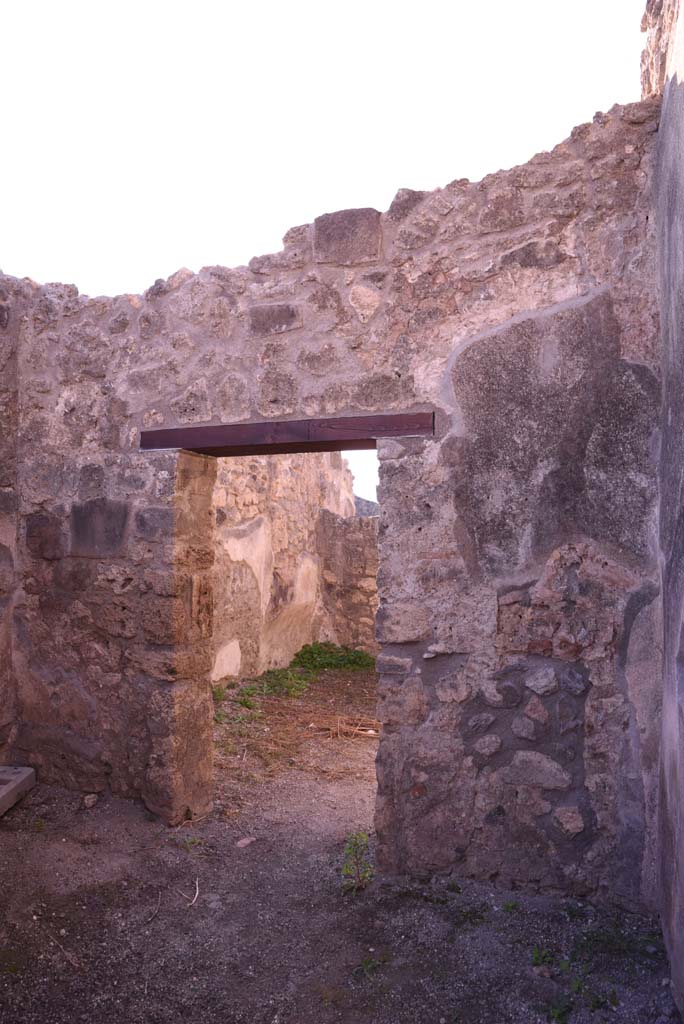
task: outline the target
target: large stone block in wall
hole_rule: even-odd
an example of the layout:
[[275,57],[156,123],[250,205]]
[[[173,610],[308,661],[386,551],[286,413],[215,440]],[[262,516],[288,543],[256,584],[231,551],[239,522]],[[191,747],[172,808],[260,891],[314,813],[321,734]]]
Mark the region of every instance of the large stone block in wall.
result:
[[381,254],[381,219],[378,211],[369,208],[345,210],[319,216],[314,223],[314,258],[316,262],[344,265],[354,265],[375,261]]
[[258,335],[280,334],[301,326],[301,316],[297,307],[286,303],[257,305],[251,308],[249,313],[251,334]]
[[46,512],[37,512],[29,515],[26,521],[26,542],[28,550],[34,555],[45,560],[55,560],[61,558],[66,552],[66,544],[62,520],[61,516]]
[[122,554],[125,545],[130,508],[127,503],[100,497],[78,504],[74,504],[71,511],[71,554],[82,557],[99,558],[113,557]]
[[15,580],[14,569],[14,560],[12,552],[6,545],[0,543],[0,598],[10,592],[14,585]]

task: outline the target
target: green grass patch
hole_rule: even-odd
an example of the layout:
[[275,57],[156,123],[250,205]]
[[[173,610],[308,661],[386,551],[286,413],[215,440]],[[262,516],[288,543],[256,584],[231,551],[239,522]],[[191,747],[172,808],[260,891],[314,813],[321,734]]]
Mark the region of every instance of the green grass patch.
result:
[[310,684],[315,678],[314,673],[307,671],[297,671],[290,668],[273,669],[264,673],[257,682],[257,692],[267,696],[297,697],[306,692]]
[[302,696],[316,680],[319,674],[325,670],[358,671],[369,671],[375,668],[375,659],[365,652],[335,645],[327,642],[306,645],[296,654],[288,667],[269,670],[236,689],[237,683],[226,680],[212,687],[213,700],[216,706],[215,721],[220,725],[227,719],[227,712],[220,706],[229,701],[248,711],[253,711],[257,708],[256,699],[269,696],[294,698]]
[[375,659],[365,652],[335,645],[327,642],[306,645],[296,654],[288,667],[269,670],[240,689],[236,699],[241,703],[246,699],[260,696],[299,697],[305,693],[321,672],[328,670],[357,671],[367,671],[375,668]]
[[531,961],[534,966],[550,965],[554,963],[554,956],[551,951],[535,946],[531,952]]
[[291,663],[290,668],[300,668],[316,673],[327,669],[353,671],[367,671],[375,668],[375,659],[364,651],[352,649],[325,642],[306,645],[297,653]]

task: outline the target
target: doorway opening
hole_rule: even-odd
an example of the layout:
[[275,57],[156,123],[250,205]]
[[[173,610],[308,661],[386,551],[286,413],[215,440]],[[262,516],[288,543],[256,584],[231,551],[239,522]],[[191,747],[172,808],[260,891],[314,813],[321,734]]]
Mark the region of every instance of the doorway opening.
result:
[[[355,494],[353,475],[342,452],[239,456],[218,459],[214,493],[215,537],[213,579],[213,650],[211,679],[214,702],[214,775],[216,804],[232,811],[253,798],[253,783],[264,783],[285,771],[296,774],[300,786],[320,786],[321,779],[334,778],[352,784],[364,827],[370,828],[375,790],[374,763],[380,729],[376,719],[375,616],[377,608],[378,504]],[[367,476],[373,477],[375,452],[365,452]]]
[[[377,441],[382,438],[426,437],[435,433],[433,412],[181,428],[147,431],[141,435],[141,449],[179,448],[217,460],[211,507],[213,565],[209,576],[213,603],[209,658],[213,698],[215,805],[230,814],[255,799],[252,785],[285,773],[306,789],[311,777],[356,780],[354,791],[343,798],[351,806],[358,806],[365,828],[371,824],[376,788],[374,761],[381,730],[376,718],[375,627],[378,564]],[[355,494],[352,475],[343,453],[351,451],[362,493]],[[316,803],[323,795],[311,782],[310,800]]]

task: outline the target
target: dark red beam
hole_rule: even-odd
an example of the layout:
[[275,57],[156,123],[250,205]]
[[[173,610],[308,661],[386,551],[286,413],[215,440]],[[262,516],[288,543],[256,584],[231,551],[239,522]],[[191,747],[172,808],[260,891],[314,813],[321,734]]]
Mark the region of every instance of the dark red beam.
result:
[[434,432],[434,412],[419,412],[319,419],[281,421],[144,430],[140,434],[140,449],[144,451],[178,449],[219,457],[250,455],[374,449],[379,438],[432,436]]

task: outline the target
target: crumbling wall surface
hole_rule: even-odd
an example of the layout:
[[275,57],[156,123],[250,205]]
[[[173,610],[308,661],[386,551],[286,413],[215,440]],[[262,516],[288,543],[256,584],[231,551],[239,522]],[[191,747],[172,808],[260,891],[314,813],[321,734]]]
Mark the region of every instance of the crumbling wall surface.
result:
[[17,564],[18,489],[17,484],[17,449],[19,422],[18,365],[18,350],[24,315],[31,307],[35,289],[30,283],[4,279],[0,284],[0,764],[8,760],[13,739],[16,733],[18,712],[14,668],[12,633],[12,620],[18,579]]
[[378,605],[377,584],[378,562],[378,517],[353,517],[345,519],[327,510],[321,513],[317,523],[316,546],[321,562],[321,596],[326,619],[325,638],[341,645],[365,650],[371,653],[376,653],[375,621]]
[[214,499],[216,519],[216,556],[214,570],[214,661],[211,678],[215,681],[231,675],[254,676],[269,668],[286,665],[303,645],[321,637],[326,630],[326,614],[321,607],[321,558],[318,551],[316,526],[321,510],[329,510],[341,523],[354,514],[352,475],[338,452],[301,455],[277,455],[219,460]]
[[[178,475],[166,458],[135,453],[141,426],[435,409],[435,439],[382,441],[379,591],[380,712],[385,725],[379,751],[377,825],[383,870],[420,874],[456,869],[475,876],[578,892],[612,892],[633,903],[647,894],[652,873],[651,818],[657,744],[657,605],[655,444],[659,417],[659,351],[650,186],[659,103],[651,99],[603,113],[549,153],[473,184],[460,179],[433,193],[399,192],[386,215],[369,209],[334,212],[288,232],[282,253],[253,259],[247,268],[182,271],[139,296],[87,300],[71,289],[43,288],[22,343],[22,438],[22,507],[26,531],[25,601],[15,638],[24,659],[25,750],[64,777],[109,779],[127,792],[139,791],[153,757],[157,784],[169,794],[165,814],[174,819],[188,806],[170,784],[198,754],[189,727],[203,712],[214,648],[203,640],[204,583],[215,553],[205,525],[205,493],[196,492],[198,542],[191,544],[188,520],[182,573],[158,536],[165,528],[136,515],[148,506],[163,518],[174,506]],[[125,503],[124,541],[94,559],[78,524],[102,506],[106,523],[121,523],[124,512],[92,501]],[[170,691],[194,711],[160,727],[157,703]],[[166,730],[159,757],[151,738]]]
[[645,64],[659,56],[661,73],[657,85],[664,91],[656,181],[658,242],[657,247],[658,282],[661,303],[663,403],[660,473],[660,558],[662,577],[664,645],[662,740],[660,767],[659,846],[659,871],[661,915],[672,968],[674,990],[680,1009],[684,1012],[684,555],[684,480],[683,475],[684,419],[684,195],[684,15],[674,2],[654,6]]
[[641,72],[642,94],[646,97],[662,95],[673,64],[677,25],[680,15],[680,0],[648,0],[642,23],[642,31],[647,33],[646,44],[642,53]]

